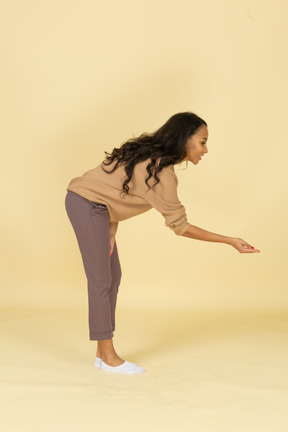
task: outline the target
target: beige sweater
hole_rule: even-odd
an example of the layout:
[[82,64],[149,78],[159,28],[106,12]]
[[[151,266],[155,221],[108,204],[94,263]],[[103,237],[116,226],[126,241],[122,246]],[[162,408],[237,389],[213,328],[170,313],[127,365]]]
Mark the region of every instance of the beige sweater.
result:
[[[125,220],[154,208],[162,214],[165,219],[166,226],[173,230],[176,235],[181,235],[187,231],[190,225],[187,220],[185,208],[182,205],[178,198],[177,191],[178,179],[174,171],[173,165],[164,168],[158,175],[160,182],[154,187],[149,190],[144,180],[149,176],[146,168],[151,159],[148,159],[135,165],[133,174],[131,180],[128,184],[129,188],[129,194],[123,197],[123,192],[120,197],[123,183],[127,177],[123,165],[119,166],[112,174],[105,173],[101,167],[101,164],[90,170],[85,172],[82,176],[74,178],[71,180],[66,190],[72,191],[94,202],[104,203],[107,207],[110,219],[110,234],[116,234],[118,222]],[[110,165],[102,165],[106,171],[111,171],[117,162],[115,161]],[[151,186],[156,182],[153,176],[149,180],[148,184]]]

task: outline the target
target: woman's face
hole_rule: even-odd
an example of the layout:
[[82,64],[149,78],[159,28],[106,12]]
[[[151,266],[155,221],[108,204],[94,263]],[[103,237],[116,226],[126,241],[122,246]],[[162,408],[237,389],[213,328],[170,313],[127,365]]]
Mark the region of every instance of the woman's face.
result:
[[208,134],[208,130],[206,126],[202,125],[187,141],[186,145],[187,147],[187,155],[184,159],[184,161],[189,161],[196,165],[197,164],[198,164],[204,154],[208,152],[207,146]]

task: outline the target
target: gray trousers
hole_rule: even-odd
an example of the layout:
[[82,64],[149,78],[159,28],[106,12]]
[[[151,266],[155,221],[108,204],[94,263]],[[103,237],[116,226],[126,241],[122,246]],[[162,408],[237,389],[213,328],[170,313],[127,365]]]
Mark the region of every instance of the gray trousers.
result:
[[89,330],[90,336],[90,340],[103,340],[112,338],[115,330],[115,313],[118,290],[120,283],[122,274],[118,254],[116,240],[112,256],[110,256],[110,248],[109,215],[107,207],[103,204],[90,201],[83,197],[71,191],[67,191],[65,202],[65,207],[76,236],[81,254],[85,272],[87,278],[88,292]]

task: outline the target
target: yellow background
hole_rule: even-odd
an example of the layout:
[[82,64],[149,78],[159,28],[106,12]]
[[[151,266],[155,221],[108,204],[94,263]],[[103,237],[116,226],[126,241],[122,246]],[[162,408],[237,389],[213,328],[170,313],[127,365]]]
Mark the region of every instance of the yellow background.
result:
[[[3,418],[5,431],[69,431],[122,428],[127,431],[173,431],[177,429],[201,431],[287,431],[288,420],[283,409],[287,403],[287,219],[287,167],[288,147],[286,142],[287,104],[287,3],[281,0],[159,1],[25,0],[12,0],[2,5],[0,29],[2,41],[1,92],[1,251],[2,273],[1,294],[3,333],[2,379],[6,414]],[[242,255],[227,245],[201,242],[177,236],[165,226],[163,217],[154,210],[119,224],[117,242],[123,274],[118,299],[115,344],[119,355],[147,367],[148,371],[140,377],[109,376],[93,368],[94,345],[88,339],[86,280],[75,236],[66,213],[64,203],[66,188],[71,179],[98,165],[110,151],[132,136],[158,129],[172,114],[187,110],[195,112],[207,121],[209,130],[208,155],[196,166],[184,163],[175,167],[179,182],[179,197],[186,210],[190,223],[220,234],[241,237],[261,250],[260,254]]]

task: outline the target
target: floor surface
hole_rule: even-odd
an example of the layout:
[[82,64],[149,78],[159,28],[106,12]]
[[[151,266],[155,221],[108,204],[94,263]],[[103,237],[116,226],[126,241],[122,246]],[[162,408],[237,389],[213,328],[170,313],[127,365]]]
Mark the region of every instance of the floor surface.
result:
[[237,314],[136,310],[118,310],[117,320],[118,324],[114,338],[114,344],[119,356],[148,368],[145,373],[137,375],[123,375],[103,372],[95,368],[93,364],[96,348],[96,342],[89,341],[85,310],[57,310],[16,309],[1,311],[1,404],[0,429],[4,432],[56,432],[71,432],[103,430],[107,431],[148,432],[169,431],[218,432],[288,432],[288,316],[276,314]]

